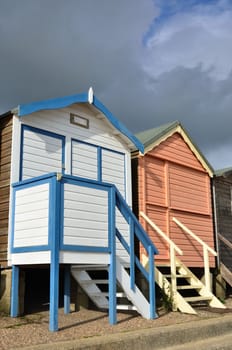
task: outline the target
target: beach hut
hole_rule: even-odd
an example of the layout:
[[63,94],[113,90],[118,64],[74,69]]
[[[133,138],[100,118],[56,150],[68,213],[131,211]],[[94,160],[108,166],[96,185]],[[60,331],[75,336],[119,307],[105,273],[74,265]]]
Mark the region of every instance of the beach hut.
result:
[[[173,308],[185,312],[196,313],[188,302],[209,301],[210,306],[224,307],[211,293],[210,269],[215,269],[215,258],[217,254],[215,250],[211,188],[211,179],[213,175],[213,170],[198,148],[192,141],[187,132],[179,122],[175,121],[137,134],[136,136],[144,146],[144,155],[135,150],[132,154],[133,192],[134,209],[142,224],[159,251],[156,262],[156,281],[172,301]],[[139,245],[141,261],[146,260],[146,253],[141,245]],[[204,284],[198,279],[204,275]]]
[[[0,228],[1,294],[11,299],[11,316],[15,317],[19,314],[20,294],[24,297],[23,284],[26,290],[32,285],[29,277],[23,280],[23,274],[33,268],[27,276],[32,276],[39,269],[49,270],[49,279],[50,331],[58,330],[58,309],[60,289],[59,282],[62,269],[63,281],[64,310],[67,314],[70,309],[70,274],[76,279],[78,283],[97,306],[102,309],[109,309],[109,320],[111,324],[116,323],[116,309],[135,309],[147,318],[156,318],[153,265],[156,249],[144,230],[131,211],[131,170],[130,151],[137,150],[143,153],[143,145],[112,114],[94,95],[91,87],[87,93],[74,95],[22,105],[0,116],[1,133],[0,182],[0,205],[1,209]],[[140,240],[150,258],[150,269],[146,271],[134,254],[134,240]],[[145,297],[136,285],[135,271],[138,267],[149,284],[149,298]],[[94,271],[106,270],[107,276],[105,280],[96,281]],[[122,289],[121,296],[130,300],[128,305],[118,302],[117,283]],[[46,273],[42,273],[38,282],[42,287]],[[100,285],[107,285],[107,289],[102,290]]]

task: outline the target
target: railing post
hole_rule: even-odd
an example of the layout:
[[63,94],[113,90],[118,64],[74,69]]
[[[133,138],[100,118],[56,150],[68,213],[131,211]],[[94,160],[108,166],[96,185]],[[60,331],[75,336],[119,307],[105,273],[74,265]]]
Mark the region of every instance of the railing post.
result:
[[50,301],[49,324],[49,331],[58,331],[58,319],[59,297],[59,238],[59,227],[60,223],[59,220],[60,214],[59,210],[60,206],[60,181],[53,176],[50,188],[49,197],[49,230],[51,249],[50,274]]
[[204,264],[204,271],[205,281],[205,285],[209,292],[210,290],[211,292],[210,274],[209,263],[209,256],[208,251],[206,246],[203,246],[203,250]]
[[131,217],[129,217],[129,221],[130,235],[130,287],[134,292],[135,288],[135,259],[134,242],[134,223]]
[[173,311],[177,311],[176,295],[177,291],[176,271],[176,265],[175,250],[173,244],[170,244],[170,256],[171,274],[171,295],[173,300],[172,303],[172,307]]
[[110,324],[116,324],[117,322],[116,305],[116,233],[115,224],[116,226],[115,217],[115,206],[116,202],[115,197],[116,196],[115,191],[115,187],[114,189],[113,185],[109,192],[109,219],[110,241],[109,240],[110,248],[110,254],[109,277],[109,320]]
[[70,313],[70,281],[71,283],[70,274],[70,265],[66,265],[64,269],[64,313],[66,314]]
[[154,269],[155,271],[154,264],[154,253],[152,248],[149,244],[148,250],[149,258],[149,292],[150,310],[150,318],[153,319],[157,317],[156,312],[156,306],[155,302],[156,298],[155,293],[155,280]]

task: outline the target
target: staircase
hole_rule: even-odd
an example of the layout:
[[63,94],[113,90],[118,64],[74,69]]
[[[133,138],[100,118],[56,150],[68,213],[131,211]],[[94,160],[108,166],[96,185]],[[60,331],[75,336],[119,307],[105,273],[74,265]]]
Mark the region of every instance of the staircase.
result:
[[[225,309],[225,307],[210,290],[210,276],[208,258],[208,249],[212,254],[216,255],[217,253],[209,247],[198,237],[177,219],[173,218],[174,221],[186,232],[196,239],[197,237],[197,241],[203,245],[204,255],[205,285],[203,284],[181,260],[176,257],[176,253],[183,255],[182,251],[163,231],[142,212],[140,214],[157,233],[169,244],[170,250],[170,265],[157,265],[155,268],[155,278],[156,282],[167,297],[171,304],[173,311],[179,311],[184,313],[195,314],[197,313],[194,307],[196,304],[203,303],[212,307]],[[146,258],[143,256],[143,263],[146,267]]]
[[[150,319],[157,318],[155,301],[154,256],[158,251],[120,193],[114,185],[104,184],[100,185],[110,186],[109,199],[109,246],[103,249],[108,253],[109,265],[103,265],[98,263],[86,265],[81,264],[72,266],[71,272],[75,279],[85,292],[98,308],[103,309],[109,309],[109,320],[112,325],[117,322],[116,310],[135,310],[145,318]],[[137,241],[143,246],[147,253],[149,262],[147,270],[144,268],[139,259],[135,254],[135,242]],[[143,294],[136,284],[135,275],[138,270],[147,282],[149,292],[147,299]],[[122,264],[116,248],[119,244],[124,250],[129,258],[127,265],[127,270]],[[116,211],[125,221],[128,225],[128,230],[126,234],[118,226],[116,218]]]
[[[78,265],[72,267],[71,271],[73,276],[88,296],[99,309],[109,309],[109,276],[108,265]],[[130,277],[128,273],[117,257],[116,262],[117,291],[116,294],[117,301],[116,308],[118,310],[131,310],[136,311],[141,314],[144,318],[149,319],[150,317],[150,306],[147,300],[136,285],[133,291],[130,287]]]
[[157,265],[155,273],[156,275],[156,282],[159,286],[173,303],[175,303],[174,308],[178,309],[180,312],[192,314],[198,314],[193,307],[200,304],[206,304],[212,307],[219,308],[226,308],[205,286],[191,271],[186,265],[177,258],[176,259],[176,279],[177,281],[175,294],[174,296],[172,292],[171,277],[170,271],[167,271],[171,269],[166,266],[161,266]]

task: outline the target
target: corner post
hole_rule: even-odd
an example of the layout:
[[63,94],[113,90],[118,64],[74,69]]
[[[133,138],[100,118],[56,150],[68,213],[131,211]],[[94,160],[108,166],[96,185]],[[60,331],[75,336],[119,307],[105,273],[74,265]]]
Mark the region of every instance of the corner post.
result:
[[11,299],[11,317],[16,317],[18,316],[19,304],[19,267],[15,265],[13,265],[12,268],[12,280]]
[[109,323],[113,325],[117,323],[116,306],[116,251],[115,218],[115,207],[116,203],[115,198],[116,194],[115,192],[115,188],[112,186],[109,191],[109,227],[110,233],[109,238],[110,257],[109,274]]
[[50,185],[49,208],[49,230],[51,249],[50,275],[50,304],[49,327],[50,331],[58,331],[58,320],[59,298],[59,238],[60,240],[59,233],[60,201],[60,178],[54,176],[51,180]]
[[64,313],[66,314],[70,313],[70,271],[70,265],[66,265],[65,267],[64,274]]

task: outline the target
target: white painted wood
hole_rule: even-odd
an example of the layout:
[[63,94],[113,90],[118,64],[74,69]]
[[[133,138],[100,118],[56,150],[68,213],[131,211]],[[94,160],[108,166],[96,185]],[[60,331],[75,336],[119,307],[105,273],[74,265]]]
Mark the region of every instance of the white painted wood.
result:
[[70,252],[64,251],[60,251],[60,263],[75,264],[99,264],[100,261],[103,264],[109,264],[110,256],[108,253],[94,253],[82,252],[68,251]]
[[137,309],[137,310],[144,318],[149,319],[150,317],[150,306],[148,302],[136,285],[135,287],[135,291],[131,290],[130,285],[130,278],[127,272],[124,268],[123,266],[120,262],[118,258],[116,258],[116,273],[117,279],[125,293],[126,293],[127,297]]
[[72,175],[76,176],[85,177],[91,179],[97,180],[98,176],[97,152],[97,147],[85,144],[79,142],[73,141],[72,146]]
[[[48,217],[49,201],[48,197],[49,189],[49,184],[44,184],[24,189],[16,191],[15,208],[14,235],[14,247],[21,247],[41,245],[48,245]],[[39,205],[39,211],[37,209]]]
[[41,251],[39,252],[32,252],[20,253],[16,253],[12,254],[11,259],[12,259],[11,263],[14,265],[25,265],[44,264],[49,264],[51,259],[50,258],[50,251]]
[[102,180],[103,182],[107,182],[115,184],[118,189],[124,198],[125,198],[125,155],[116,153],[109,150],[102,150]]
[[[65,194],[64,197],[64,244],[79,245],[95,246],[108,247],[108,192],[92,188],[89,188],[77,185],[65,184],[64,189]],[[94,204],[97,200],[98,205]],[[82,207],[79,206],[81,202]]]
[[86,284],[87,283],[83,284],[82,281],[85,280],[83,281],[89,280],[89,282],[91,282],[91,278],[87,272],[82,270],[74,269],[72,267],[71,272],[72,274],[79,284],[84,290],[86,294],[90,297],[97,307],[101,309],[108,308],[108,300],[94,282]]
[[24,131],[23,150],[23,161],[22,178],[24,179],[45,174],[51,172],[62,172],[62,142],[60,139],[38,133],[34,131],[25,129]]

